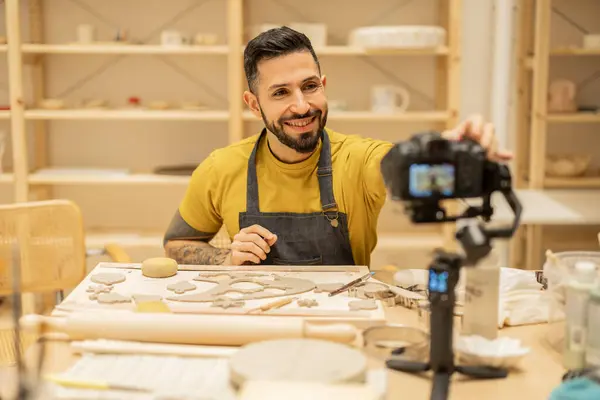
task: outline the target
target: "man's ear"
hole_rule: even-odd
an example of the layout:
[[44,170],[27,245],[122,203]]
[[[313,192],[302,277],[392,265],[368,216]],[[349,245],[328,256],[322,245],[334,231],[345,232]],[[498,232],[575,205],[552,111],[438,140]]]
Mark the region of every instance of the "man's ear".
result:
[[323,87],[326,87],[326,75],[322,75],[321,80]]
[[252,93],[249,91],[245,91],[243,94],[243,99],[249,109],[256,117],[261,118],[260,106],[259,105],[257,97]]

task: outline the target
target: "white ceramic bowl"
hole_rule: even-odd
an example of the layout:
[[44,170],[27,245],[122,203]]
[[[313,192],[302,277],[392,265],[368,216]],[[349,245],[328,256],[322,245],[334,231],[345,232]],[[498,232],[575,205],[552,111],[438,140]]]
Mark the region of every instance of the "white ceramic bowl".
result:
[[584,174],[588,168],[591,161],[591,155],[587,154],[576,155],[574,154],[566,154],[562,155],[549,155],[546,159],[546,173],[548,176],[565,177],[569,177],[580,176]]
[[460,362],[467,365],[478,365],[509,369],[517,366],[523,358],[529,353],[530,349],[522,346],[520,340],[506,337],[501,337],[494,340],[490,340],[480,336],[473,335],[471,336],[463,336],[459,337],[455,346]]
[[446,43],[446,30],[438,26],[418,26],[401,25],[399,26],[372,26],[356,28],[349,34],[349,45],[367,48],[432,48],[442,46]]

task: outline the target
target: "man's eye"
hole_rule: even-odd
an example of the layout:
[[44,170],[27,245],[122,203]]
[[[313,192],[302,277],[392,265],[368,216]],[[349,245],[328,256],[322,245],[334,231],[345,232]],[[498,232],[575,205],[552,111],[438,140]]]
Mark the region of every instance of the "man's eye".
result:
[[305,86],[305,90],[314,90],[318,88],[318,85],[314,83],[310,83]]
[[285,93],[285,91],[283,90],[279,90],[273,93],[274,98],[275,97],[279,97],[284,95]]

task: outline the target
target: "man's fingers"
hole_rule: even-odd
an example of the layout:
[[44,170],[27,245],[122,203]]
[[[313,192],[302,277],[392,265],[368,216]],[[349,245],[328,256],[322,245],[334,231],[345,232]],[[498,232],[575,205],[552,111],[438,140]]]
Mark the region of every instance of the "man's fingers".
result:
[[511,152],[507,151],[500,151],[496,153],[496,157],[500,160],[505,161],[511,160],[514,156],[515,155]]
[[277,240],[277,235],[273,235],[273,237],[269,239],[267,239],[267,243],[269,246],[273,246]]
[[266,253],[270,253],[270,248],[266,241],[262,237],[255,233],[240,233],[233,238],[236,243],[253,243],[262,250]]
[[493,148],[495,136],[494,128],[493,124],[489,123],[487,123],[484,127],[480,142],[481,146],[485,149],[488,150],[488,154],[490,154],[489,151],[493,151],[491,154],[496,151]]
[[464,135],[473,139],[477,141],[481,138],[484,132],[484,118],[480,115],[475,115],[467,120],[464,131]]
[[250,242],[236,242],[236,244],[235,249],[239,251],[252,253],[259,257],[260,259],[265,260],[266,258],[266,252],[253,242],[248,241]]
[[255,233],[259,235],[263,238],[268,241],[273,239],[275,235],[265,228],[259,225],[255,224],[255,225],[250,226],[241,230],[240,232],[249,233]]
[[253,253],[249,252],[243,252],[235,251],[232,256],[232,260],[233,258],[237,260],[237,265],[241,265],[245,263],[246,262],[250,262],[255,264],[259,264],[260,262],[260,258]]

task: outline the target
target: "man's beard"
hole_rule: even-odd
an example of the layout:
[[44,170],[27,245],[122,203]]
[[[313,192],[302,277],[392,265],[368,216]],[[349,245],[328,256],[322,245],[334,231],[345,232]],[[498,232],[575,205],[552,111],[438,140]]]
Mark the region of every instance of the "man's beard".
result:
[[[306,113],[302,115],[298,114],[275,121],[269,123],[261,108],[261,114],[266,127],[270,131],[275,135],[282,144],[300,153],[310,153],[314,151],[318,145],[320,137],[320,132],[325,128],[328,112],[326,108],[324,113],[319,110],[310,110]],[[318,122],[318,127],[316,132],[309,132],[301,134],[298,138],[296,138],[284,132],[284,122],[289,120],[306,118],[315,117]]]

